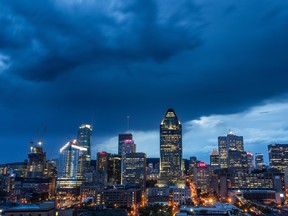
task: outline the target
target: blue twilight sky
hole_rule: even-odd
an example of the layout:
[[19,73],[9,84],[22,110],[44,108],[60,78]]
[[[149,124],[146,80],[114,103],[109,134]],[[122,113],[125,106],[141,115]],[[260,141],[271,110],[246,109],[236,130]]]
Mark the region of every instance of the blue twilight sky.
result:
[[169,106],[174,108],[183,125],[183,151],[186,158],[195,155],[201,160],[208,162],[208,157],[213,148],[217,147],[217,137],[226,134],[230,128],[235,134],[244,136],[245,150],[267,154],[267,143],[288,143],[288,0],[165,0],[136,0],[44,0],[38,1],[18,0],[0,0],[0,140],[1,146],[0,163],[22,161],[27,157],[30,139],[39,140],[45,127],[44,146],[48,158],[58,157],[60,147],[69,139],[75,138],[80,123],[93,123],[93,159],[98,151],[105,150],[112,153],[117,152],[117,134],[127,131],[126,115],[130,115],[130,127],[137,145],[137,150],[146,152],[149,157],[159,156],[159,124]]

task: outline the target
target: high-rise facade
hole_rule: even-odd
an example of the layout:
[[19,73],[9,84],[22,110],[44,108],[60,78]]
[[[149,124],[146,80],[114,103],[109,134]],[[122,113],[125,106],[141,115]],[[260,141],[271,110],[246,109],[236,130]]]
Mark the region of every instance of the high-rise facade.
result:
[[127,153],[124,158],[123,161],[123,183],[126,184],[135,184],[144,188],[145,188],[146,180],[146,154],[144,153]]
[[58,173],[57,186],[61,188],[73,188],[78,186],[82,183],[82,179],[79,179],[78,165],[79,165],[79,154],[87,151],[87,149],[78,145],[76,140],[66,143],[60,150],[60,155],[57,166],[58,170]]
[[125,143],[127,148],[127,144],[131,143],[132,144],[134,144],[133,137],[131,133],[126,133],[128,134],[119,134],[118,139],[118,155],[122,156],[123,154],[123,145],[125,145]]
[[96,170],[99,171],[105,171],[107,172],[108,170],[108,166],[110,154],[104,151],[100,152],[98,152],[97,155]]
[[217,150],[218,149],[213,149],[213,150],[210,155],[210,165],[214,167],[215,166],[219,166],[219,154]]
[[136,151],[136,143],[135,145],[134,140],[125,140],[122,144],[122,152],[121,156],[123,157],[128,153],[135,153]]
[[121,158],[121,184],[126,183],[125,180],[124,174],[125,170],[124,171],[125,167],[126,155],[128,154],[135,153],[136,151],[136,144],[134,143],[133,136],[131,133],[126,133],[128,134],[119,134],[118,139],[118,154]]
[[92,129],[91,125],[86,124],[82,124],[79,128],[78,130],[77,139],[77,146],[87,149],[87,151],[80,151],[79,154],[78,172],[78,176],[79,178],[83,178],[84,174],[86,173],[89,168],[91,160],[91,145]]
[[252,152],[247,152],[247,162],[249,171],[255,170],[254,169],[254,157]]
[[197,162],[196,166],[193,167],[193,173],[194,171],[193,177],[193,181],[195,184],[200,193],[207,193],[211,192],[210,181],[211,181],[210,177],[211,178],[209,167],[203,162]]
[[46,166],[46,154],[43,150],[42,146],[42,142],[40,142],[36,145],[32,144],[30,148],[30,151],[28,155],[29,160],[27,166],[27,177],[30,178],[42,178],[44,177],[44,173]]
[[230,168],[241,169],[246,168],[248,167],[247,160],[247,154],[244,150],[243,138],[242,136],[238,136],[234,135],[231,131],[226,135],[228,136],[222,136],[218,137],[219,162],[220,168]]
[[160,125],[160,178],[159,185],[163,186],[179,184],[179,180],[182,179],[183,174],[182,159],[182,126],[174,110],[170,108],[167,111]]
[[263,169],[265,165],[264,162],[264,155],[261,153],[256,153],[255,156],[255,168],[261,170]]
[[268,152],[269,160],[269,164],[271,168],[275,168],[281,171],[283,171],[286,166],[287,168],[288,164],[288,144],[271,144],[269,145],[268,146]]
[[108,168],[108,182],[111,184],[121,184],[121,156],[113,154],[114,155],[110,155],[109,159]]

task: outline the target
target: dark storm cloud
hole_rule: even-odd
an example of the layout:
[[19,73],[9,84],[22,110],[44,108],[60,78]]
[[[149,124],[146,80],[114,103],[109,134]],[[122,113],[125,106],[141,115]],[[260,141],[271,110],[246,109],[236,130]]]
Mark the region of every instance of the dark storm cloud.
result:
[[108,65],[112,62],[129,61],[142,61],[149,58],[162,62],[181,51],[192,49],[199,44],[197,19],[198,9],[195,5],[186,1],[179,3],[172,1],[175,8],[168,7],[155,1],[120,1],[116,3],[112,1],[85,1],[81,3],[76,1],[44,1],[27,4],[27,1],[9,1],[1,1],[1,18],[0,51],[11,58],[11,66],[9,70],[27,79],[36,80],[52,80],[60,74],[84,64],[104,64]]
[[[101,137],[112,136],[127,129],[126,115],[131,115],[130,125],[133,130],[158,130],[159,123],[168,107],[173,107],[182,122],[198,118],[203,115],[235,113],[259,104],[268,99],[282,99],[288,92],[287,82],[288,78],[288,20],[287,1],[254,0],[180,1],[175,0],[163,1],[110,1],[50,0],[30,2],[22,0],[1,0],[0,7],[0,115],[1,122],[0,127],[2,143],[10,142],[11,146],[16,146],[20,143],[27,143],[36,132],[47,126],[46,138],[51,152],[52,146],[57,150],[69,138],[75,138],[77,127],[84,122],[90,123],[94,117],[94,144],[101,144]],[[24,155],[28,149],[23,149]]]

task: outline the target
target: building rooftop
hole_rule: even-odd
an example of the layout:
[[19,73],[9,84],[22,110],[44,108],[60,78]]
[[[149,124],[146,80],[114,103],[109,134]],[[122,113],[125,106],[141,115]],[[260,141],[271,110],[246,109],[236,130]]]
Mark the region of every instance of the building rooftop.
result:
[[218,151],[216,151],[218,150],[214,148],[211,153],[211,155],[219,155]]
[[53,202],[40,202],[42,203],[30,204],[10,204],[12,203],[2,204],[0,207],[0,209],[4,209],[6,211],[4,212],[19,211],[33,211],[46,210],[50,210],[55,208],[55,203]]

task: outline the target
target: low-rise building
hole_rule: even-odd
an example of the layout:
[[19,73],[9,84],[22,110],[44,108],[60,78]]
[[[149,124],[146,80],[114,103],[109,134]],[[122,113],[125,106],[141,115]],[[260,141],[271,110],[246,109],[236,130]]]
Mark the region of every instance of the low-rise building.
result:
[[174,186],[169,186],[171,187],[156,187],[148,188],[148,203],[156,203],[154,202],[165,204],[170,204],[168,203],[179,205],[188,204],[191,199],[191,190],[188,188],[178,188]]
[[115,186],[109,187],[97,193],[96,198],[96,204],[109,206],[114,207],[125,207],[123,208],[130,207],[135,207],[139,206],[142,200],[142,189],[137,187],[131,187],[123,185],[119,185],[121,186]]

